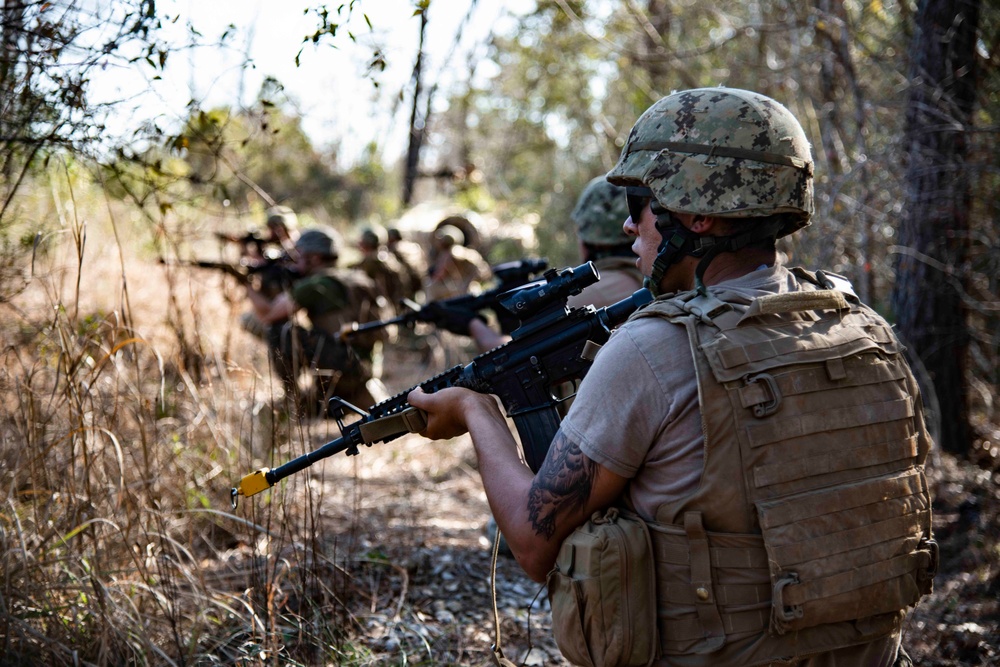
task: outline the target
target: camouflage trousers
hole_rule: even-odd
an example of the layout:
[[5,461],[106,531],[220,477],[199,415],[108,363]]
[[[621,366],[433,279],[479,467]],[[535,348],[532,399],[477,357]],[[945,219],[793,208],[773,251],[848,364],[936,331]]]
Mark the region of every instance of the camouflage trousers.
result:
[[[337,396],[363,409],[368,407],[374,402],[366,384],[372,377],[371,363],[364,353],[353,348],[332,335],[288,323],[270,327],[268,334],[268,345],[272,364],[282,381],[287,395],[296,399],[299,407],[307,416],[321,416],[329,414],[328,402],[331,397]],[[312,379],[304,388],[299,380],[304,376]]]

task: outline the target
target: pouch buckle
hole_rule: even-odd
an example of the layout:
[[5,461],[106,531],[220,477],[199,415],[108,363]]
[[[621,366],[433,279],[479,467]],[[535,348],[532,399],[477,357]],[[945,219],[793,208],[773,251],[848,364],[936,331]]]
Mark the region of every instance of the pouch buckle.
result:
[[774,413],[780,406],[782,400],[782,396],[776,380],[773,376],[767,373],[759,373],[759,374],[748,376],[745,380],[746,386],[758,382],[762,382],[765,389],[765,393],[769,394],[770,399],[764,402],[753,405],[753,413],[755,417],[762,418]]

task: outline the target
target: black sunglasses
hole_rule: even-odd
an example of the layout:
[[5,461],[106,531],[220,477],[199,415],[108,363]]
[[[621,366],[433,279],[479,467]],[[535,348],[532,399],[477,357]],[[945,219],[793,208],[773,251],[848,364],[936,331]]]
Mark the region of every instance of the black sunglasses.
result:
[[653,198],[653,194],[651,189],[647,187],[635,187],[629,186],[625,188],[626,192],[626,198],[628,210],[633,223],[638,225],[642,213],[651,202]]

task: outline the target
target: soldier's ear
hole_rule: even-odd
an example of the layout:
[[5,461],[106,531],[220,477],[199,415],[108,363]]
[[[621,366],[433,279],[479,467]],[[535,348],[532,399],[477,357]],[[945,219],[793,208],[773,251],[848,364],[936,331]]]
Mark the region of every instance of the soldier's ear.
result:
[[715,217],[700,214],[696,214],[692,217],[690,227],[691,231],[700,234],[705,234],[710,232],[720,226],[719,219]]

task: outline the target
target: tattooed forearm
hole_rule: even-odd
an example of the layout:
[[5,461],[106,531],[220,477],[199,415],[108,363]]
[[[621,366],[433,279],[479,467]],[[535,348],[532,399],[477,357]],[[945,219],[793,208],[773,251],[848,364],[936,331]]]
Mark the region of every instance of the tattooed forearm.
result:
[[577,445],[565,437],[561,432],[557,432],[549,452],[532,485],[528,502],[529,518],[536,533],[550,539],[555,531],[556,519],[559,512],[566,508],[583,506],[588,500],[593,487],[598,467],[590,458],[583,454]]

